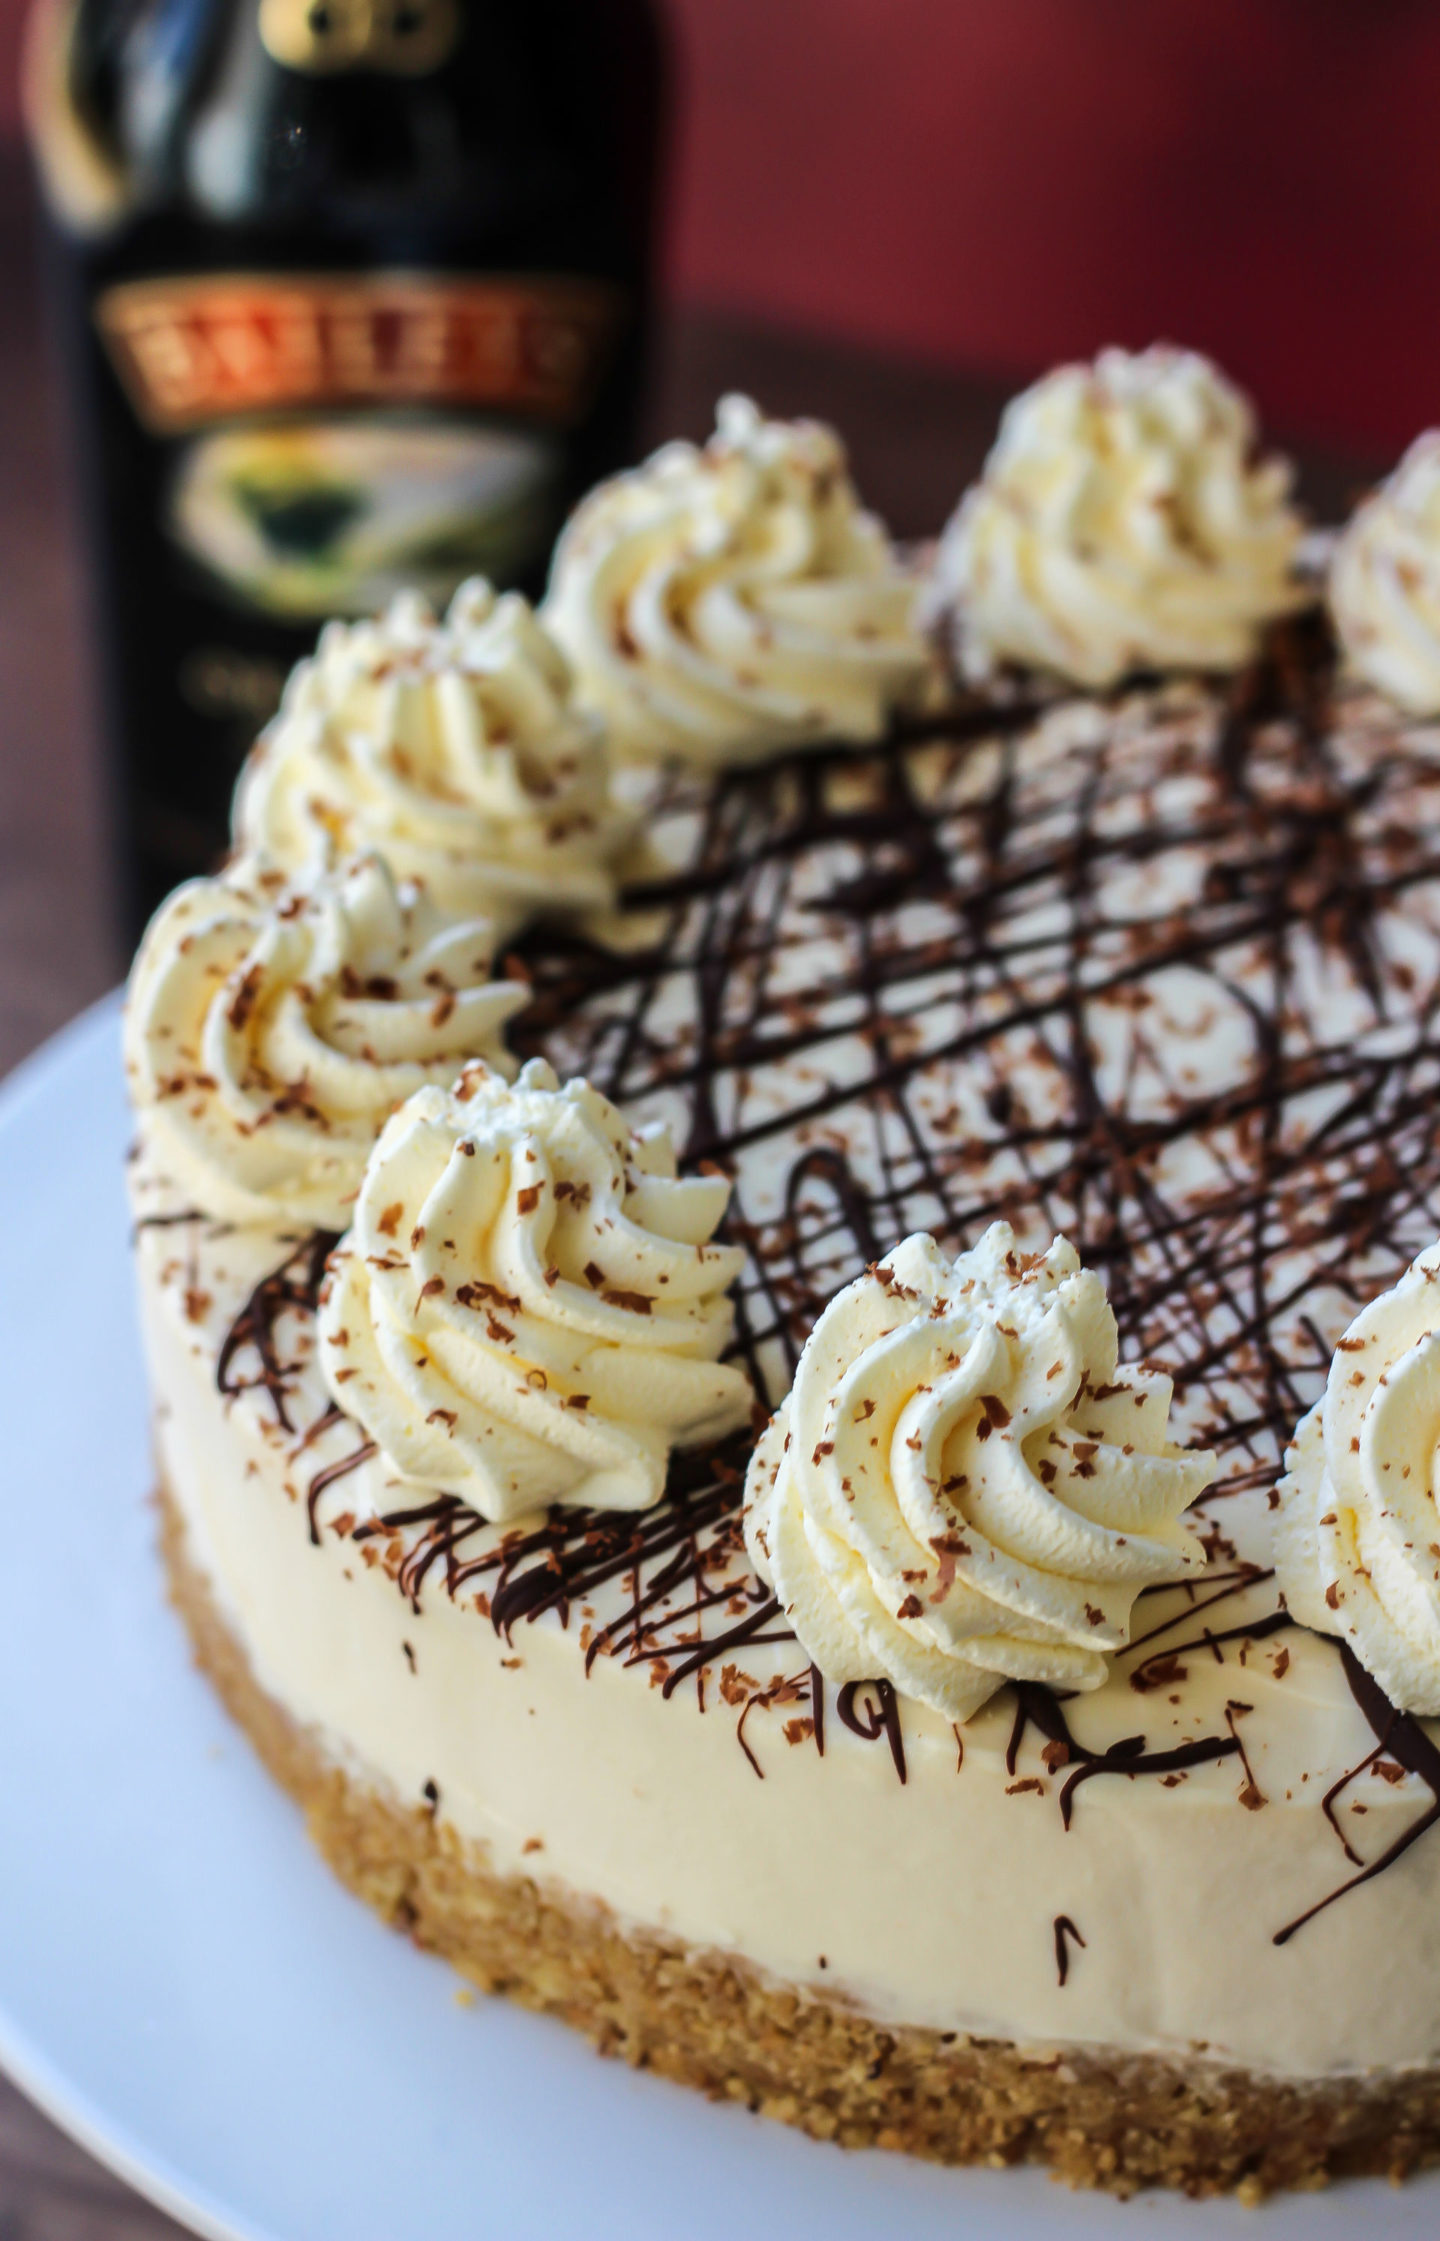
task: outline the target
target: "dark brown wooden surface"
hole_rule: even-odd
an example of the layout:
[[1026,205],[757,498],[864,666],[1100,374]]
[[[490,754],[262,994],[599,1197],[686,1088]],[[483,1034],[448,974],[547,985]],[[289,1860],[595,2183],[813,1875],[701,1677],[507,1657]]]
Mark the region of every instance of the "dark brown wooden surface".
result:
[[[0,150],[0,517],[0,1075],[118,978],[124,966],[111,926],[101,760],[87,651],[88,629],[62,465],[62,416],[41,316],[33,207],[22,163]],[[649,418],[651,437],[705,434],[716,396],[727,387],[746,387],[773,413],[809,412],[834,421],[849,439],[861,488],[901,536],[918,537],[937,529],[991,440],[1001,396],[992,385],[691,312],[668,322],[660,338]],[[157,2241],[180,2230],[73,2146],[0,2078],[0,2241]],[[1357,469],[1306,462],[1306,490],[1321,515],[1334,514],[1365,478]]]

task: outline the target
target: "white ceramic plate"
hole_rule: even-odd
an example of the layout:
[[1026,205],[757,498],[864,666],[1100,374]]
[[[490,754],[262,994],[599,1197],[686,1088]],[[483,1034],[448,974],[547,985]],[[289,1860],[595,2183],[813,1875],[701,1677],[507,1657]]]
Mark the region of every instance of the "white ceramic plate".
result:
[[[945,2172],[882,2154],[847,2154],[598,2059],[574,2034],[497,2002],[460,2007],[450,1971],[385,1931],[328,1876],[298,1820],[192,1670],[153,1555],[145,1401],[131,1303],[121,1161],[127,1134],[113,1000],[78,1022],[0,1091],[0,1416],[8,1452],[0,1500],[0,2058],[17,2082],[86,2146],[200,2234],[250,2241],[740,2241],[751,2235],[1113,2241],[1118,2218],[1189,2241],[1257,2231],[1249,2212],[1151,2195],[1125,2213],[1104,2198],[1069,2196],[1035,2172]],[[1440,2217],[1440,2179],[1396,2192],[1379,2183],[1278,2203],[1264,2218],[1265,2241],[1365,2232],[1368,2241],[1433,2240]]]

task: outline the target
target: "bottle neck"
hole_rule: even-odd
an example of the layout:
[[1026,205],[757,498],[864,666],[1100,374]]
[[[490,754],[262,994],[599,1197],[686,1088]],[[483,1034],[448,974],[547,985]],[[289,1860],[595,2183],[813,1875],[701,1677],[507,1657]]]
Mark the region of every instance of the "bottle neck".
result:
[[661,72],[650,0],[440,0],[38,0],[32,39],[30,126],[52,206],[69,229],[88,236],[141,233],[158,269],[182,269],[187,261],[354,266],[424,264],[453,269],[573,271],[642,286],[648,259]]

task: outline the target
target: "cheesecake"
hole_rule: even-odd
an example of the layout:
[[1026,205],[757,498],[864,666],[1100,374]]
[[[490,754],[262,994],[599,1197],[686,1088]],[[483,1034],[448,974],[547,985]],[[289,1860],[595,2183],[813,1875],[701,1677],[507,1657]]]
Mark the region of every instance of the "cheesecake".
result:
[[[566,2018],[607,2051],[832,2139],[958,2162],[1039,2160],[1075,2184],[1259,2193],[1356,2170],[1404,2174],[1440,2151],[1440,1522],[1432,1526],[1440,1393],[1424,1307],[1440,1226],[1434,1014],[1440,963],[1440,731],[1378,688],[1310,563],[1282,469],[1258,461],[1244,404],[1202,360],[1151,352],[1067,373],[1011,408],[1001,446],[918,581],[855,506],[838,444],[730,407],[710,448],[677,447],[581,507],[535,624],[557,724],[600,724],[630,767],[624,810],[592,798],[593,830],[646,829],[605,920],[506,902],[489,946],[413,853],[381,872],[338,828],[277,865],[258,826],[277,768],[375,769],[384,714],[283,713],[245,784],[237,863],[168,906],[141,950],[126,1032],[139,1139],[130,1172],[166,1564],[197,1655],[349,1888],[479,1986]],[[442,681],[461,657],[410,609],[402,628]],[[191,928],[228,928],[197,965]],[[357,877],[385,902],[345,909]]]

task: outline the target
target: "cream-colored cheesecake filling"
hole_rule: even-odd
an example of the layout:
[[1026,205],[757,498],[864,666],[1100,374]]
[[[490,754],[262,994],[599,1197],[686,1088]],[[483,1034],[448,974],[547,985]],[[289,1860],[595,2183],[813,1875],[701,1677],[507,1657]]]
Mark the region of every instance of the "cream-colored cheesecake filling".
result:
[[[1246,1747],[1176,1774],[1100,1775],[1061,1795],[1079,1767],[1032,1725],[1008,1765],[1017,1707],[1009,1691],[962,1731],[912,1702],[893,1709],[904,1783],[881,1702],[858,1691],[847,1727],[837,1690],[825,1689],[821,1756],[803,1655],[792,1642],[749,1645],[664,1689],[681,1666],[690,1580],[652,1611],[656,1655],[585,1654],[608,1624],[622,1642],[631,1586],[614,1579],[570,1610],[496,1630],[494,1569],[447,1590],[444,1563],[395,1577],[425,1542],[423,1525],[365,1537],[368,1523],[418,1505],[373,1459],[331,1476],[357,1452],[357,1427],[342,1420],[311,1436],[327,1409],[307,1324],[292,1314],[279,1323],[288,1430],[244,1347],[227,1364],[228,1399],[216,1387],[217,1352],[258,1280],[284,1260],[294,1240],[180,1223],[139,1231],[141,1290],[161,1467],[199,1562],[265,1688],[354,1772],[408,1803],[426,1800],[500,1872],[528,1874],[610,1907],[623,1926],[741,1955],[775,1978],[855,2002],[874,2018],[1040,2044],[1081,2043],[1214,2056],[1293,2075],[1427,2062],[1440,2054],[1440,1943],[1424,1846],[1278,1946],[1274,1935],[1352,1873],[1321,1799],[1375,1748],[1330,1645],[1299,1630],[1265,1634],[1275,1595],[1268,1581],[1207,1607],[1236,1565],[1138,1604],[1134,1648],[1101,1691],[1065,1708],[1080,1748],[1098,1749],[1143,1731],[1151,1754],[1237,1733]],[[1373,1855],[1424,1813],[1429,1792],[1387,1762],[1359,1776],[1332,1810]],[[1259,1562],[1267,1552],[1264,1498],[1240,1496],[1226,1506],[1226,1532]],[[183,1211],[141,1168],[136,1190],[141,1215]],[[493,1560],[503,1535],[485,1527],[459,1553]],[[737,1598],[755,1585],[738,1553],[731,1560]],[[1250,1614],[1257,1631],[1221,1641]]]

